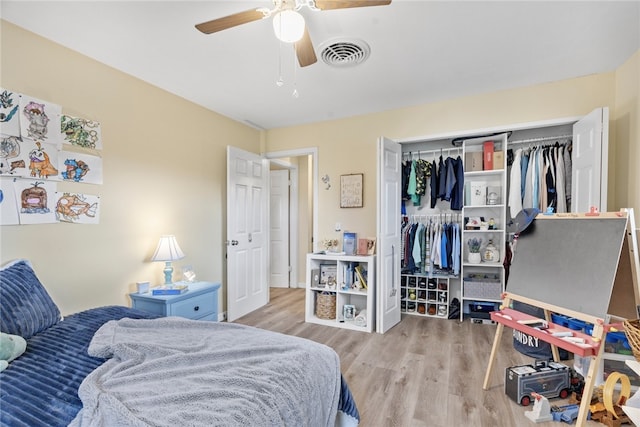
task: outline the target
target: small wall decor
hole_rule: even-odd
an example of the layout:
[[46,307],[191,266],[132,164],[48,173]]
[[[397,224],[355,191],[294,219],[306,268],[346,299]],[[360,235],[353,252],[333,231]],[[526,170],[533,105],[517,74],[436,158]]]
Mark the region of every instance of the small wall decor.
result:
[[55,199],[56,185],[54,181],[20,179],[14,181],[15,195],[18,204],[19,212],[19,220],[20,224],[33,224],[56,223],[55,209],[56,203]]
[[340,208],[359,208],[363,207],[363,174],[352,174],[348,175],[341,175],[340,180]]
[[22,94],[19,101],[20,111],[20,136],[25,137],[40,141],[57,144],[60,140],[60,118],[62,107],[59,105],[44,101]]
[[0,87],[0,134],[19,137],[20,135],[19,112],[19,94],[13,92]]
[[59,151],[58,164],[60,171],[60,177],[65,181],[69,181],[96,184],[102,184],[103,180],[102,173],[102,158],[94,155],[80,153],[67,151]]
[[63,114],[61,116],[61,131],[63,143],[84,148],[102,150],[101,130],[99,122],[84,118],[75,117]]
[[321,177],[322,182],[326,185],[325,189],[328,190],[331,188],[330,179],[329,175],[327,174],[325,174],[325,175]]
[[56,218],[61,222],[89,224],[99,224],[99,216],[100,198],[94,195],[75,193],[56,193],[57,200],[56,205]]

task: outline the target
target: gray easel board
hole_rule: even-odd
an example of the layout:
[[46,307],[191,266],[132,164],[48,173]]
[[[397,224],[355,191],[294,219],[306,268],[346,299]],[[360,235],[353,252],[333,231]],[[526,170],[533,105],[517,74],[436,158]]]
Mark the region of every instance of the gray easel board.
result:
[[[518,238],[512,258],[507,286],[507,292],[603,319],[607,319],[607,314],[625,318],[637,318],[634,284],[629,280],[620,280],[620,256],[629,258],[626,242],[627,217],[607,216],[579,217],[538,215],[535,221]],[[630,267],[628,261],[623,259],[622,266]]]

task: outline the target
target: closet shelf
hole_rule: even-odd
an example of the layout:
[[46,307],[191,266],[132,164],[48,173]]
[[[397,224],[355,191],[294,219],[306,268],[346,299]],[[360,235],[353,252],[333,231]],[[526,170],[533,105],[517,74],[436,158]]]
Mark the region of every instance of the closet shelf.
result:
[[490,268],[503,267],[503,264],[500,262],[487,262],[483,261],[479,263],[477,263],[463,262],[463,266],[468,267],[486,267]]
[[482,208],[484,209],[489,208],[502,209],[506,206],[503,204],[495,204],[493,205],[465,205],[464,207],[465,209],[476,208]]
[[504,170],[502,169],[496,169],[492,170],[472,171],[464,172],[464,176],[467,177],[488,177],[493,175],[497,176],[501,176],[504,172]]

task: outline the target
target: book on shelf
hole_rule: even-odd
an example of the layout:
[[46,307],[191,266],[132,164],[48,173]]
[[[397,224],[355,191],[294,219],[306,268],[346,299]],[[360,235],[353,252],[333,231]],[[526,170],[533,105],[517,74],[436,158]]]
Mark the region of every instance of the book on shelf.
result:
[[186,292],[188,289],[188,285],[184,284],[175,284],[173,285],[164,285],[156,287],[152,289],[152,295],[179,295]]
[[359,281],[364,289],[367,289],[367,285],[366,276],[367,276],[366,272],[361,265],[357,265],[354,269],[357,275]]

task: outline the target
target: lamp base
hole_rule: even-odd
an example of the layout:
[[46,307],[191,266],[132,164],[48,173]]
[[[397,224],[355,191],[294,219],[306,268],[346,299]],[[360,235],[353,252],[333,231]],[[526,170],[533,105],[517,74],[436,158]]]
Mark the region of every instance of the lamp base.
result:
[[165,276],[165,285],[171,285],[173,284],[172,279],[173,268],[171,262],[172,261],[166,261],[165,267],[163,271]]

